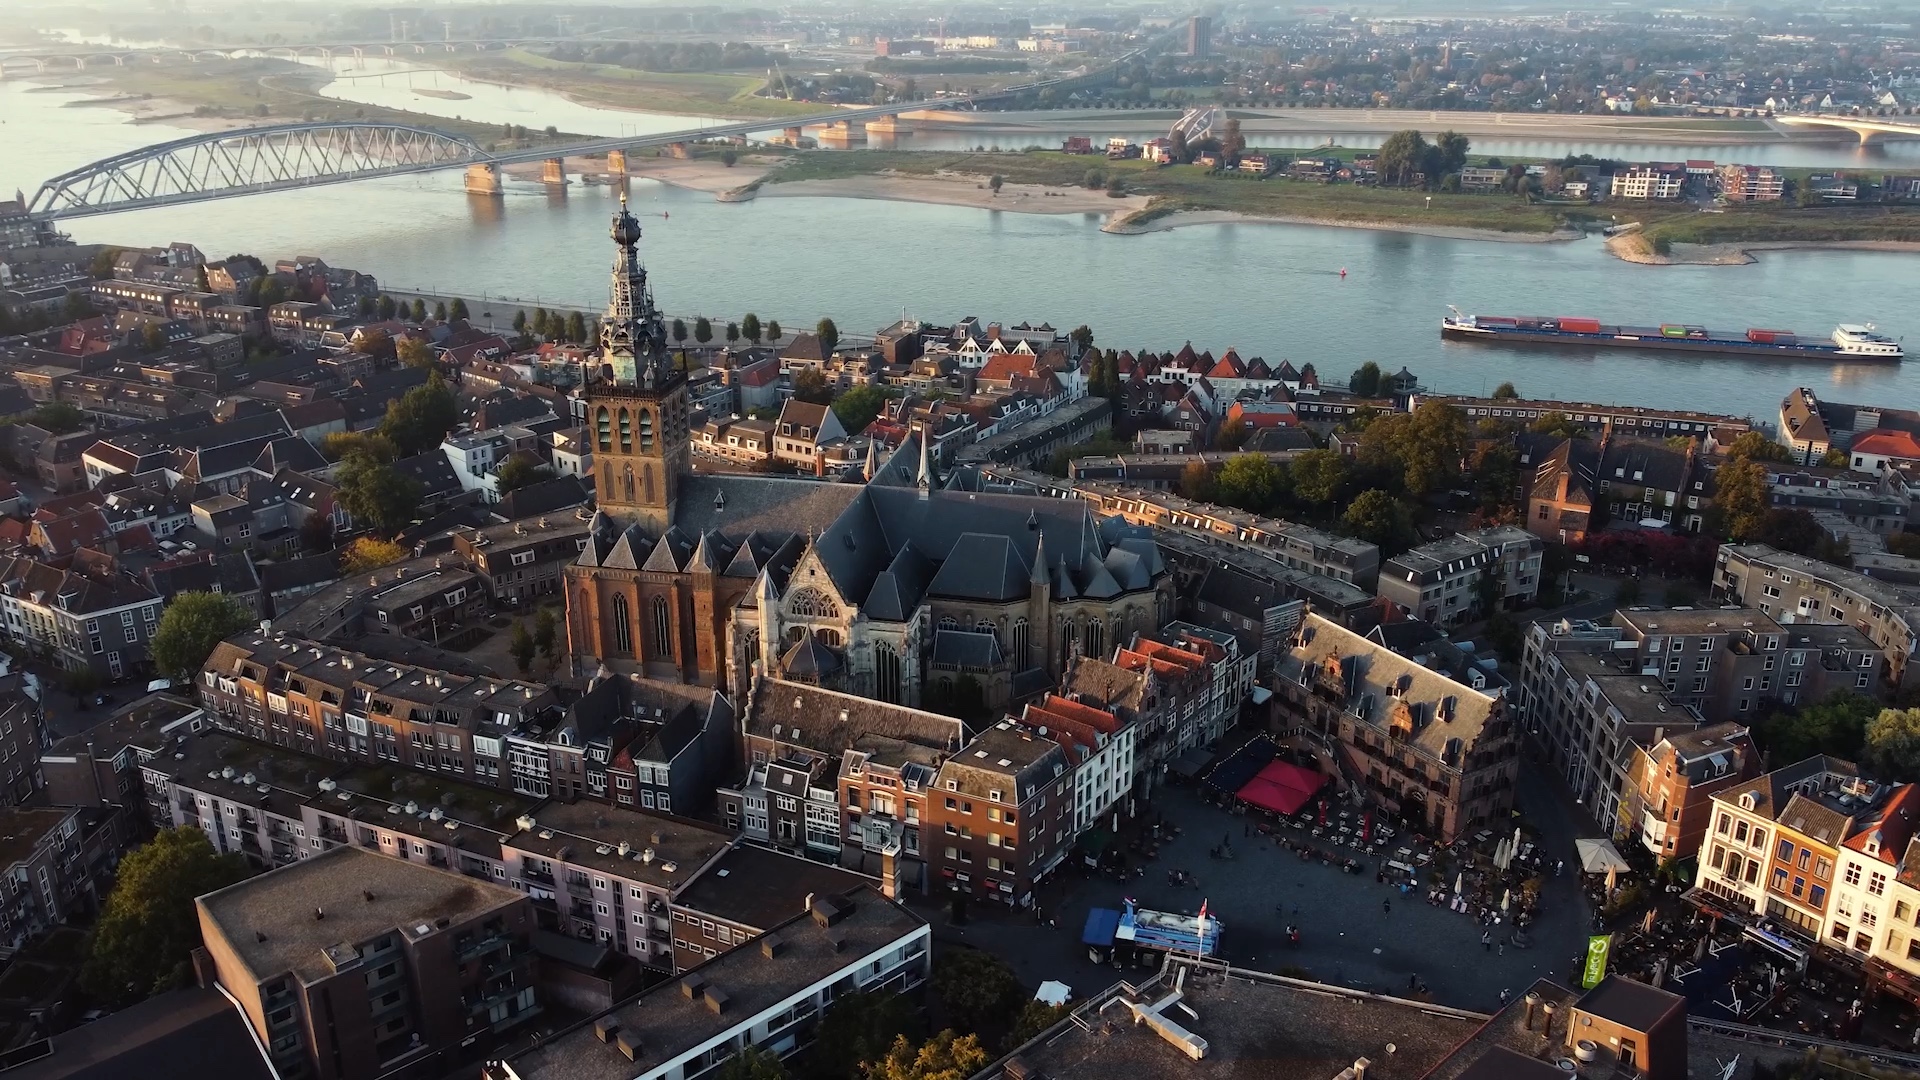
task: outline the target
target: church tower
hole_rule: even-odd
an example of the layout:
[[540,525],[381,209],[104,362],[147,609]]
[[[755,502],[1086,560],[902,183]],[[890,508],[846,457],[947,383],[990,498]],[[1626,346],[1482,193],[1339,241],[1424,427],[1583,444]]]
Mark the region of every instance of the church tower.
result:
[[612,272],[610,301],[600,326],[600,369],[586,387],[588,429],[594,452],[597,506],[621,525],[638,523],[657,538],[669,526],[680,483],[691,470],[686,376],[670,361],[662,319],[636,252],[642,229],[627,208],[624,192],[609,234],[618,248]]

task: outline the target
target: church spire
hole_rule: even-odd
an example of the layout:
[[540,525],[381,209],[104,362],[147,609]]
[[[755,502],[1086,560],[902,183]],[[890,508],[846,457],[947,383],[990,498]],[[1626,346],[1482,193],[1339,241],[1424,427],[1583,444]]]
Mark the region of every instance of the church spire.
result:
[[869,438],[864,474],[864,480],[871,482],[878,472],[877,453],[878,438]]
[[603,374],[609,368],[613,382],[658,389],[671,373],[665,358],[665,333],[661,314],[656,310],[646,271],[639,261],[637,247],[642,234],[638,222],[628,210],[626,193],[621,191],[619,208],[614,216],[609,235],[618,247],[611,275],[610,300],[602,320],[600,334]]
[[919,466],[915,485],[923,492],[931,491],[933,485],[933,478],[930,454],[930,437],[925,423],[920,427]]

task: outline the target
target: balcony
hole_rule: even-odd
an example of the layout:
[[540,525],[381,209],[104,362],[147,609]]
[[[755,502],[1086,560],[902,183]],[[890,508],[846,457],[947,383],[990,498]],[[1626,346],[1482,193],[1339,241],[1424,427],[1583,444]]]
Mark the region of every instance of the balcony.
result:
[[551,872],[538,869],[530,865],[523,864],[521,871],[521,877],[526,881],[539,883],[549,886],[555,885],[555,880]]
[[1642,838],[1646,846],[1656,851],[1662,850],[1668,836],[1670,823],[1651,809],[1643,811]]
[[456,944],[456,954],[458,959],[464,962],[503,946],[511,946],[513,939],[511,935],[500,933],[490,933],[468,942]]
[[569,877],[566,883],[567,890],[571,895],[590,899],[593,895],[593,889],[588,879]]

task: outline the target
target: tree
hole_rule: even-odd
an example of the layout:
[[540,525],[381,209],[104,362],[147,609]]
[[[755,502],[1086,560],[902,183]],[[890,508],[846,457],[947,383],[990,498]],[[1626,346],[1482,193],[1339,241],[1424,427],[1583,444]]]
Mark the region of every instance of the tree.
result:
[[1179,491],[1183,497],[1198,502],[1211,503],[1215,501],[1216,495],[1212,469],[1203,461],[1197,459],[1189,462],[1183,469],[1179,483]]
[[549,661],[550,667],[556,660],[560,643],[557,619],[552,607],[541,607],[536,616],[533,638],[540,655]]
[[349,544],[342,557],[341,570],[343,575],[363,574],[407,558],[410,552],[400,544],[363,535]]
[[833,411],[848,434],[859,434],[878,416],[889,396],[880,386],[862,385],[852,388],[833,401]]
[[1771,507],[1771,494],[1766,466],[1757,461],[1731,458],[1715,472],[1716,490],[1714,504],[1715,516],[1722,524],[1721,531],[1740,542],[1756,538],[1765,530],[1767,515]]
[[1030,1000],[1024,1006],[1006,1043],[1009,1051],[1030,1041],[1057,1023],[1065,1019],[1073,1007],[1067,1004],[1051,1005],[1039,1000]]
[[1412,180],[1415,173],[1423,171],[1429,147],[1423,135],[1418,130],[1403,130],[1390,135],[1382,144],[1377,154],[1376,171],[1383,182],[1404,185]]
[[766,325],[766,336],[769,342],[778,342],[783,335],[780,324],[777,320],[769,320]]
[[528,330],[528,316],[524,310],[517,310],[512,321],[512,326],[517,335],[525,335]]
[[1069,333],[1068,338],[1074,345],[1078,353],[1084,354],[1094,344],[1094,333],[1088,325],[1082,324]]
[[1243,454],[1234,457],[1221,469],[1214,482],[1216,498],[1220,503],[1252,512],[1261,512],[1271,505],[1279,489],[1280,482],[1279,469],[1270,458],[1259,454]]
[[1237,417],[1228,420],[1216,431],[1214,449],[1220,451],[1238,451],[1244,444],[1250,434],[1248,426],[1243,419]]
[[448,308],[445,301],[441,300],[436,302],[433,312],[435,322],[445,323],[448,319]]
[[1371,489],[1358,495],[1343,514],[1343,522],[1356,536],[1380,547],[1383,555],[1396,554],[1410,546],[1415,536],[1411,515],[1406,505],[1387,492],[1377,489]]
[[449,314],[452,319],[461,320],[466,320],[470,318],[470,312],[467,303],[461,298],[454,298],[449,307]]
[[1400,457],[1405,471],[1404,480],[1407,491],[1418,497],[1447,487],[1458,474],[1467,439],[1465,414],[1457,408],[1441,402],[1429,401],[1421,404],[1409,419],[1407,441],[1400,449]]
[[1491,515],[1514,509],[1517,503],[1521,480],[1518,451],[1511,442],[1502,441],[1485,444],[1476,454],[1472,466],[1473,489],[1480,502],[1483,512]]
[[757,345],[762,339],[762,327],[758,315],[749,311],[740,322],[740,332],[750,344]]
[[113,889],[96,924],[81,978],[83,985],[99,1000],[127,1004],[190,982],[192,951],[202,943],[195,899],[245,878],[246,867],[239,854],[218,854],[199,827],[185,826],[161,830],[152,841],[132,851],[118,863]]
[[1885,541],[1889,552],[1893,554],[1908,558],[1920,558],[1920,533],[1902,532],[1888,536]]
[[839,340],[839,333],[836,325],[830,317],[822,317],[816,325],[816,334],[820,341],[823,352],[830,353],[836,348]]
[[322,455],[330,461],[340,461],[351,453],[360,452],[382,463],[390,463],[400,456],[397,448],[389,438],[375,432],[334,432],[323,437],[320,447]]
[[671,324],[670,332],[677,345],[683,345],[688,336],[688,329],[686,323],[681,318],[675,318]]
[[522,454],[510,455],[496,470],[496,482],[499,494],[503,495],[555,477],[554,470]]
[[515,620],[509,646],[509,654],[514,660],[520,675],[524,678],[530,675],[537,647],[532,635],[528,630],[524,620]]
[[1864,761],[1877,778],[1895,783],[1908,783],[1920,776],[1920,708],[1896,709],[1887,707],[1866,727]]
[[569,341],[582,344],[588,343],[588,334],[584,316],[580,311],[570,312],[567,317],[566,328],[566,334]]
[[1350,478],[1351,467],[1347,459],[1338,451],[1326,449],[1317,449],[1304,452],[1290,463],[1294,495],[1300,499],[1315,506],[1335,503]]
[[1377,362],[1367,361],[1349,377],[1349,389],[1354,395],[1365,398],[1378,397],[1381,380],[1381,370]]
[[67,402],[53,402],[41,406],[34,410],[29,419],[30,423],[45,429],[51,434],[58,435],[79,431],[85,422],[85,414],[76,406]]
[[255,624],[255,613],[234,597],[217,592],[189,591],[179,593],[167,605],[149,645],[151,657],[157,671],[179,682],[191,683],[215,647],[224,639],[243,632]]
[[993,195],[997,197],[1005,182],[1005,177],[999,174],[994,174],[989,177],[988,185]]
[[1433,147],[1438,153],[1438,164],[1441,172],[1458,173],[1465,165],[1471,146],[1469,138],[1449,129],[1438,134],[1434,140]]
[[1228,117],[1221,140],[1221,149],[1223,157],[1230,162],[1237,160],[1246,147],[1246,140],[1241,130],[1240,120]]
[[1520,398],[1517,390],[1512,382],[1502,382],[1495,390],[1492,396],[1494,400],[1509,400]]
[[1107,176],[1101,169],[1089,169],[1085,174],[1082,180],[1083,187],[1092,190],[1098,190],[1106,186]]
[[383,320],[390,320],[396,318],[398,310],[397,302],[391,296],[382,295],[377,302],[376,309],[378,317]]
[[1730,460],[1736,458],[1763,462],[1792,463],[1795,458],[1791,450],[1756,431],[1746,431],[1735,438],[1728,448],[1726,455]]
[[438,372],[434,372],[425,385],[414,387],[390,404],[379,431],[396,446],[402,456],[410,456],[437,446],[458,421],[460,411],[453,393]]
[[432,346],[423,338],[408,335],[400,338],[394,345],[394,353],[398,360],[408,366],[425,368],[433,366],[434,354]]
[[320,553],[331,551],[335,545],[335,529],[333,520],[329,515],[315,513],[309,515],[300,527],[300,536],[303,549],[310,553]]
[[862,1066],[881,1060],[897,1037],[917,1038],[920,1030],[917,1011],[907,999],[893,991],[870,991],[845,995],[837,999],[822,1015],[812,1051],[807,1055],[807,1080],[844,1080],[859,1076]]
[[417,482],[371,456],[356,452],[344,458],[335,475],[336,500],[360,525],[390,534],[411,522],[419,503],[421,488]]
[[737,343],[741,335],[739,324],[729,321],[725,328],[725,336],[730,348]]
[[161,325],[157,323],[148,323],[141,331],[142,344],[147,352],[156,352],[166,345],[166,337]]
[[829,404],[832,400],[832,391],[823,373],[816,369],[810,368],[801,371],[793,377],[793,397],[798,400],[815,404]]
[[713,326],[708,318],[702,316],[697,318],[694,327],[693,334],[695,341],[704,346],[713,339]]
[[1617,604],[1624,606],[1630,606],[1638,602],[1641,596],[1641,588],[1639,580],[1633,577],[1628,577],[1621,580],[1618,584],[1615,591],[1615,600]]
[[1881,712],[1880,702],[1849,689],[1835,691],[1818,702],[1790,712],[1775,712],[1759,725],[1756,733],[1773,762],[1790,763],[1821,753],[1856,759],[1866,741],[1868,726]]
[[730,168],[734,167],[738,160],[738,154],[730,148],[723,151],[720,157],[724,167]]
[[904,1036],[897,1037],[881,1060],[864,1066],[862,1070],[864,1080],[966,1080],[986,1064],[989,1058],[977,1035],[957,1036],[951,1028],[941,1032],[916,1049]]
[[[716,1080],[787,1080],[789,1074],[778,1056],[771,1051],[757,1046],[748,1045],[739,1050],[723,1064],[716,1075]],[[729,158],[734,155],[730,149],[724,156]]]
[[427,309],[423,298],[416,297],[412,302],[410,310],[411,320],[416,323],[421,323],[425,321],[427,316]]

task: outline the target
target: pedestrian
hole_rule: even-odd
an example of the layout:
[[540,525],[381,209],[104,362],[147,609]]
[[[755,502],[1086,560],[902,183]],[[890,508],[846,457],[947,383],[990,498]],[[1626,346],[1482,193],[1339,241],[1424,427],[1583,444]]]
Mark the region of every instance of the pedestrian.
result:
[[1511,997],[1511,993],[1510,989],[1504,988],[1500,991],[1499,1000],[1502,1007],[1508,1004]]
[[1497,955],[1504,956],[1504,951],[1506,943],[1504,940],[1498,946]]
[[1410,974],[1409,989],[1412,990],[1417,990],[1419,985],[1419,977],[1417,972]]
[[1556,868],[1556,876],[1563,876],[1564,872],[1565,863],[1564,859],[1557,861]]
[[1491,950],[1491,941],[1490,932],[1483,931],[1481,941],[1483,948],[1490,952]]
[[1391,909],[1391,903],[1390,899],[1383,899],[1383,915],[1390,915]]

